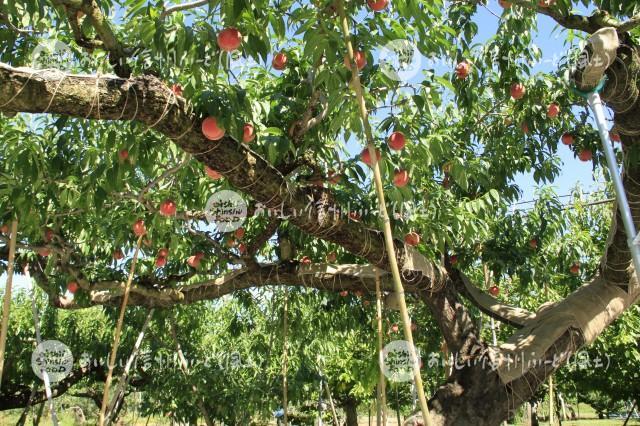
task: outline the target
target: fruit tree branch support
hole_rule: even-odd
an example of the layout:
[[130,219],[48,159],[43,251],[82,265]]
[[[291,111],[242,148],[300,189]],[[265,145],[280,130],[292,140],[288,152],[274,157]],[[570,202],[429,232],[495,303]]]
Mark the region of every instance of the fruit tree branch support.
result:
[[[24,273],[29,283],[29,290],[31,297],[31,303],[34,326],[36,337],[36,342],[38,346],[42,343],[42,338],[40,330],[40,321],[38,313],[38,309],[36,303],[35,287],[29,273],[28,265],[26,265],[24,269]],[[45,393],[47,400],[53,426],[58,426],[58,419],[54,404],[49,374],[42,366],[40,370],[45,389]]]
[[[602,103],[599,93],[596,89],[588,95],[588,101],[590,106],[594,113],[604,152],[617,197],[618,206],[626,233],[627,241],[631,254],[636,274],[640,274],[640,234],[637,234],[629,204],[618,166],[615,154],[613,150]],[[634,281],[630,279],[629,288],[631,294]]]
[[378,199],[381,218],[383,224],[384,240],[391,273],[393,278],[394,288],[399,304],[405,338],[409,343],[409,352],[423,418],[427,426],[432,426],[421,376],[420,369],[414,344],[411,328],[411,321],[409,317],[403,287],[396,256],[391,225],[387,211],[380,169],[376,155],[372,132],[368,118],[368,114],[353,47],[351,40],[351,32],[342,0],[336,2],[341,22],[343,34],[352,70],[352,76],[360,113],[367,141],[369,153],[374,174],[375,187]]
[[105,414],[109,399],[109,390],[113,376],[113,371],[115,366],[118,347],[120,340],[125,311],[127,306],[129,294],[133,277],[137,263],[139,253],[144,234],[139,236],[133,257],[129,273],[128,279],[125,285],[125,289],[121,306],[119,316],[114,335],[114,341],[108,365],[108,371],[104,387],[102,404],[99,419],[99,426],[104,426],[105,422]]
[[15,253],[17,234],[17,220],[13,220],[11,227],[11,235],[9,243],[9,250],[6,285],[5,290],[2,317],[2,321],[0,333],[0,385],[1,387],[4,366],[5,350],[11,302],[12,280],[13,278]]
[[382,295],[380,287],[380,275],[376,269],[376,316],[377,328],[378,350],[378,355],[379,373],[377,394],[377,426],[386,426],[387,422],[386,399],[386,385],[385,376],[383,370],[384,357],[383,354],[383,346],[384,342],[383,337],[382,312]]

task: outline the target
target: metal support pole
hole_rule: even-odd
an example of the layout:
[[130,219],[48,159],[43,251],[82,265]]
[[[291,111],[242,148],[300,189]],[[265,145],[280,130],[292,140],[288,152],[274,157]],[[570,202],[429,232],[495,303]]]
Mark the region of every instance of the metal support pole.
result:
[[[617,197],[618,206],[627,236],[627,242],[631,253],[634,266],[637,275],[640,276],[640,250],[638,238],[633,219],[620,174],[618,167],[616,158],[611,143],[603,106],[599,93],[596,90],[588,95],[588,102],[595,115],[595,117],[612,180]],[[628,291],[632,293],[631,283]]]

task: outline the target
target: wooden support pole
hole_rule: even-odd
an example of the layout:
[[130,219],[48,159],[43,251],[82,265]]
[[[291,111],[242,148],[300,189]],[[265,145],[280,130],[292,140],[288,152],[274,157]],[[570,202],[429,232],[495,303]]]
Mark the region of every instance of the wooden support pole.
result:
[[553,380],[553,376],[551,375],[548,382],[549,384],[549,426],[553,426],[555,422],[554,413],[554,403]]
[[376,268],[376,316],[377,328],[378,350],[379,375],[377,391],[377,426],[386,426],[387,421],[386,402],[386,382],[383,370],[383,365],[384,361],[383,356],[383,348],[384,342],[383,333],[382,310],[382,300],[380,280],[379,272]]
[[369,122],[367,109],[357,67],[348,19],[345,12],[343,0],[337,0],[336,3],[341,22],[344,39],[346,45],[353,76],[352,84],[355,91],[362,122],[367,142],[367,147],[371,160],[371,165],[373,169],[375,186],[383,228],[384,240],[391,273],[393,278],[394,288],[399,304],[400,312],[403,324],[405,340],[409,342],[409,351],[423,419],[426,426],[432,426],[420,371],[418,360],[411,329],[411,321],[407,309],[404,291],[397,261],[391,224],[387,211],[380,169],[376,156],[372,130]]
[[[553,426],[555,422],[554,417],[554,402],[553,385],[554,387],[553,380],[553,375],[550,375],[548,380],[549,388],[549,426]],[[546,298],[548,302],[549,295],[548,286],[545,282],[545,288]]]
[[101,408],[99,419],[99,426],[104,426],[106,409],[109,401],[109,391],[113,376],[113,371],[115,367],[117,352],[120,341],[121,334],[126,308],[128,301],[131,285],[135,271],[136,266],[141,245],[144,235],[140,235],[137,241],[136,249],[134,253],[128,278],[125,286],[122,303],[114,335],[114,340],[108,366],[108,372],[105,383]]
[[335,426],[339,426],[340,423],[339,423],[337,414],[330,389],[327,381],[325,380],[324,382],[324,386],[326,391],[327,397],[329,401],[332,414],[334,423]]
[[[42,339],[39,325],[40,323],[36,301],[35,290],[30,276],[28,264],[24,268],[24,274],[29,283],[29,288],[31,295],[32,312],[36,337],[36,342],[38,346],[42,343]],[[51,415],[52,425],[57,426],[58,424],[58,420],[53,398],[50,380],[48,373],[43,367],[40,370],[45,389],[45,393],[47,400],[48,408]]]
[[9,246],[9,252],[7,272],[7,279],[5,289],[3,308],[2,315],[2,320],[0,332],[0,387],[1,387],[4,365],[6,342],[8,327],[8,323],[10,312],[11,301],[12,283],[14,271],[15,250],[17,237],[17,220],[13,220],[11,226]]

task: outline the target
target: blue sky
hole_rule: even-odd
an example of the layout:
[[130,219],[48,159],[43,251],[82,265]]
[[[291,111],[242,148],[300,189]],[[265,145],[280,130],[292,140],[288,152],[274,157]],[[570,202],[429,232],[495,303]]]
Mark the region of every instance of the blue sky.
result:
[[[582,162],[574,157],[573,151],[561,145],[558,152],[563,164],[562,173],[552,186],[558,195],[568,194],[578,184],[582,187],[584,192],[591,192],[599,186],[594,177],[591,162]],[[538,14],[538,31],[535,38],[535,43],[542,51],[542,62],[533,69],[538,72],[551,72],[555,70],[554,58],[559,59],[567,53],[567,48],[565,44],[566,30],[561,30],[551,18],[544,15]],[[499,20],[484,8],[480,8],[478,13],[479,33],[479,41],[488,39],[495,33]],[[516,180],[523,193],[521,200],[529,201],[535,198],[536,185],[531,175],[523,175]],[[501,7],[495,2],[489,2],[488,8],[499,15],[502,11]],[[582,13],[590,13],[583,9]]]

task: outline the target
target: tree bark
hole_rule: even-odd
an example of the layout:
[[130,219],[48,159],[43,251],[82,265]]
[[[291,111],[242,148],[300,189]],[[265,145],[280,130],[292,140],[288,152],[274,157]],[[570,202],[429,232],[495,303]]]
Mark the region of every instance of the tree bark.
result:
[[348,399],[343,405],[343,408],[345,412],[346,417],[346,421],[345,426],[358,426],[358,416],[357,409],[358,405],[356,401],[352,399]]

